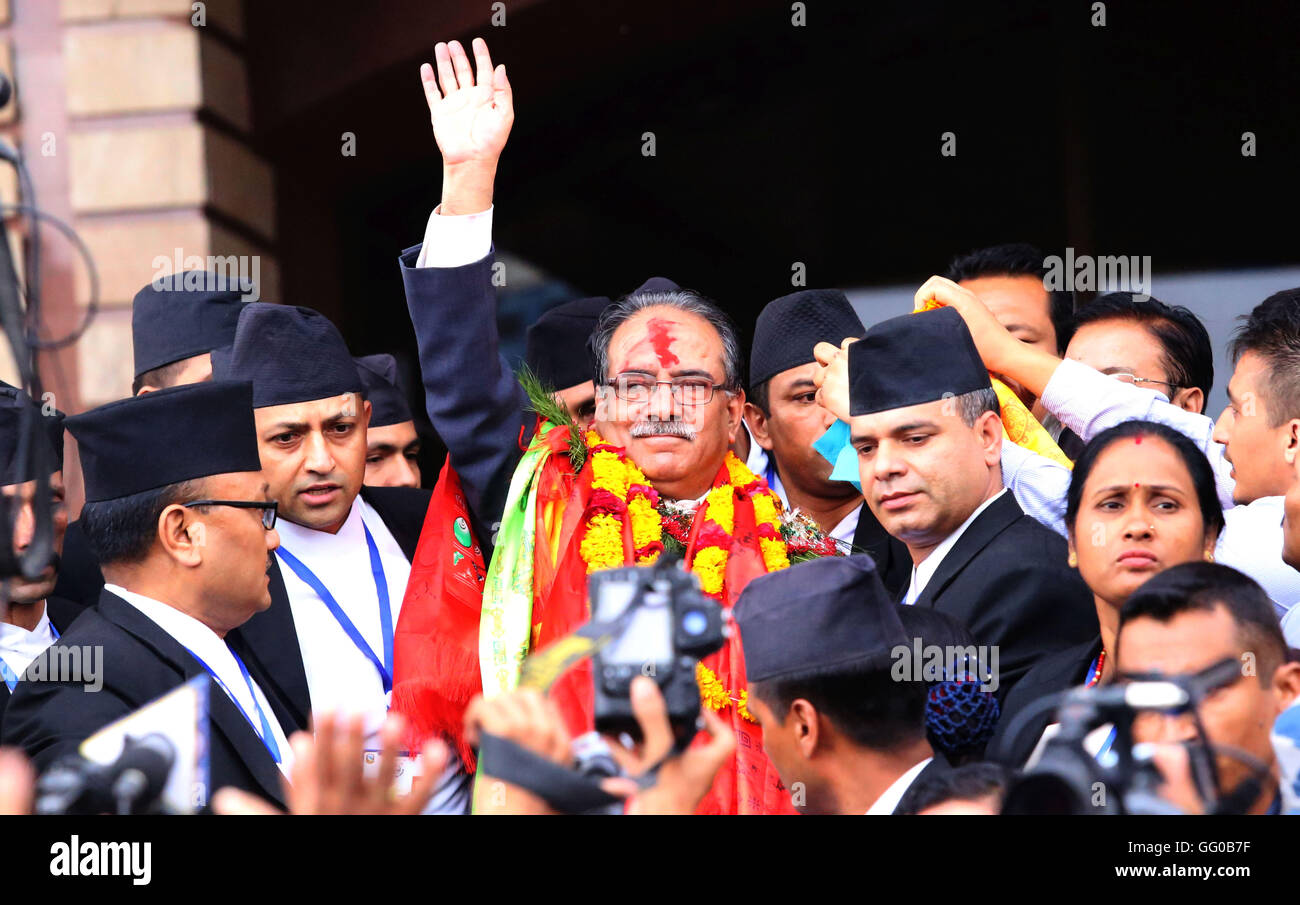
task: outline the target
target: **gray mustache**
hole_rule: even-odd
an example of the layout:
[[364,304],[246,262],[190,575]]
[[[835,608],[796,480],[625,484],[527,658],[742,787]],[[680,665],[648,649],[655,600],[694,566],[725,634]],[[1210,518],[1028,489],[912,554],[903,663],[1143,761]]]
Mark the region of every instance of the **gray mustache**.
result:
[[642,438],[652,436],[668,436],[693,441],[697,435],[695,427],[683,421],[641,421],[633,424],[630,429],[630,435],[634,438]]

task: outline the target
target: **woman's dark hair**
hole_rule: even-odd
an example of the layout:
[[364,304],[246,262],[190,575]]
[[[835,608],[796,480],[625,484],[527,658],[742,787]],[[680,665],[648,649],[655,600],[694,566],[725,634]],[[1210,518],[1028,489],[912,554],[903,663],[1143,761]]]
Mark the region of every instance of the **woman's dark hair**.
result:
[[1118,440],[1149,437],[1163,440],[1178,453],[1189,473],[1194,486],[1206,533],[1218,534],[1224,526],[1224,516],[1217,494],[1214,472],[1203,452],[1189,439],[1170,427],[1151,421],[1136,420],[1124,422],[1097,435],[1088,443],[1075,463],[1067,496],[1066,523],[1072,534],[1085,484],[1100,455]]

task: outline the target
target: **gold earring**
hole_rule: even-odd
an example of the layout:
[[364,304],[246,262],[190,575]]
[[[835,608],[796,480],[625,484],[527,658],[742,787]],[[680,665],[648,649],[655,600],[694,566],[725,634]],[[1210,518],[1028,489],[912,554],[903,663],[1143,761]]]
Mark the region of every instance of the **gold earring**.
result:
[[1211,550],[1207,550],[1204,555],[1205,562],[1213,563],[1215,561],[1213,551]]
[[1067,564],[1072,568],[1076,568],[1078,565],[1077,554],[1072,550],[1068,553]]

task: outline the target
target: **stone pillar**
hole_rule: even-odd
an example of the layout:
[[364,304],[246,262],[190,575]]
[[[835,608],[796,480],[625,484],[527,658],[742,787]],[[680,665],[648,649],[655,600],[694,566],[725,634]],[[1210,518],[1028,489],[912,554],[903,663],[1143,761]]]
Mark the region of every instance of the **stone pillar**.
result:
[[[70,412],[129,395],[133,372],[130,333],[130,303],[135,292],[153,278],[172,271],[178,258],[184,269],[207,265],[211,256],[258,259],[261,299],[279,302],[279,269],[270,251],[276,235],[272,170],[249,146],[252,122],[245,56],[242,0],[12,0],[11,25],[0,30],[0,47],[10,43],[17,72],[17,130],[29,161],[42,160],[36,186],[41,206],[67,216],[93,254],[100,278],[100,313],[74,349],[75,379],[65,379],[57,404]],[[57,281],[46,280],[45,309],[67,329],[75,327],[89,298],[90,286],[80,261],[61,236],[47,228],[43,247],[60,246]],[[24,57],[30,45],[34,58],[27,68]],[[41,130],[28,129],[39,116]]]

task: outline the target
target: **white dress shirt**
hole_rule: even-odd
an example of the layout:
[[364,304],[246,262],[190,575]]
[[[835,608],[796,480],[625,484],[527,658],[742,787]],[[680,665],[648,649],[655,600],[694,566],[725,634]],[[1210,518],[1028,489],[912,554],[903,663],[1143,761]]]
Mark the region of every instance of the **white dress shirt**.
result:
[[904,605],[913,605],[921,594],[945,557],[976,518],[990,505],[1008,491],[1004,488],[977,508],[957,529],[932,550],[928,556],[912,568],[910,583],[903,601]]
[[1281,626],[1288,645],[1292,647],[1300,647],[1300,606],[1292,605],[1281,621]]
[[[1117,381],[1081,363],[1065,359],[1056,369],[1040,401],[1086,442],[1104,430],[1130,420],[1148,420],[1162,423],[1188,437],[1205,453],[1215,473],[1217,495],[1224,508],[1225,524],[1215,550],[1216,561],[1237,569],[1257,581],[1279,607],[1290,608],[1300,597],[1300,573],[1281,561],[1283,496],[1264,497],[1242,505],[1233,506],[1231,464],[1223,458],[1224,447],[1211,439],[1215,423],[1206,416],[1188,412],[1168,402],[1162,394]],[[1071,472],[1057,463],[1014,444],[1004,442],[1002,452],[1003,483],[1011,490],[1026,513],[1063,536],[1067,535],[1064,517]]]
[[934,757],[928,757],[915,765],[897,779],[871,806],[866,812],[866,816],[877,815],[892,815],[905,793],[919,775],[932,761]]
[[1171,403],[1163,394],[1119,381],[1077,361],[1066,359],[1058,366],[1040,398],[1043,406],[1080,437],[1085,443],[1103,431],[1126,421],[1145,420],[1157,422],[1172,428],[1190,439],[1205,453],[1215,473],[1218,496],[1225,510],[1233,505],[1232,497],[1235,481],[1231,475],[1232,465],[1224,457],[1225,447],[1212,439],[1215,421],[1207,416],[1187,411]]
[[444,216],[439,213],[440,205],[435,208],[428,221],[423,244],[416,260],[416,267],[454,268],[476,262],[488,255],[492,248],[491,232],[494,207],[489,207],[486,211],[463,215]]
[[282,727],[260,687],[250,676],[247,682],[227,643],[202,622],[167,604],[107,582],[104,589],[123,599],[188,650],[216,675],[217,683],[242,712],[257,735],[262,736],[263,728],[258,708],[265,717],[280,755],[279,769],[287,776],[293,764],[293,754]]
[[[392,623],[395,628],[410,572],[410,563],[378,514],[358,496],[345,522],[336,534],[310,529],[282,519],[277,525],[282,547],[303,563],[330,593],[373,652],[383,662],[385,655],[378,595],[364,531],[369,528],[379,553]],[[281,558],[280,565],[295,625],[314,712],[331,712],[342,715],[364,714],[368,739],[376,741],[390,703],[376,665],[359,649],[313,589]]]
[[[756,475],[766,479],[770,488],[780,499],[787,512],[790,508],[789,500],[776,468],[771,466],[771,456],[753,438],[751,432],[750,437],[751,444],[746,466]],[[845,515],[830,533],[830,537],[839,542],[842,548],[851,548],[858,525],[862,504]],[[748,433],[748,425],[742,420],[742,424]]]
[[7,623],[0,623],[0,656],[13,678],[20,679],[33,660],[42,652],[56,641],[57,637],[48,618],[48,607],[46,606],[38,623],[33,630],[29,631],[18,626]]

